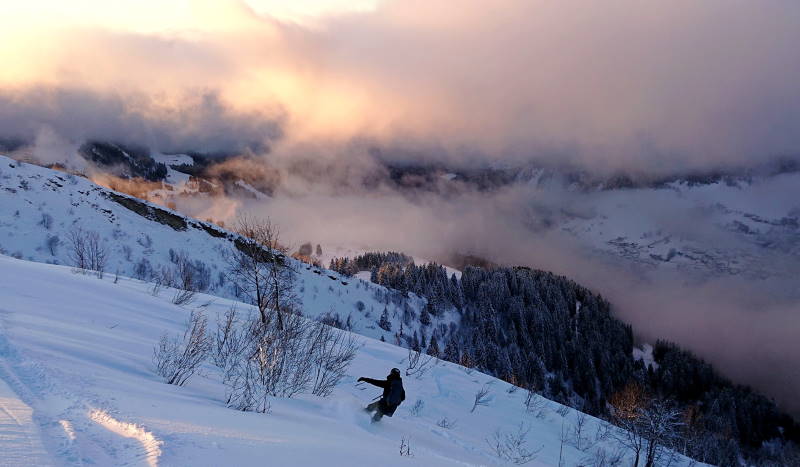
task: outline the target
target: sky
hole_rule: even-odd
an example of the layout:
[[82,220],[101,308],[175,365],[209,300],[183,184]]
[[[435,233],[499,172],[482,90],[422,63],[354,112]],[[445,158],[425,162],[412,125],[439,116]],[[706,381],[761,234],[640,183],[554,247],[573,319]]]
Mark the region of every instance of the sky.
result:
[[[45,125],[69,140],[107,134],[125,135],[161,150],[204,149],[209,131],[280,150],[278,143],[336,145],[364,139],[399,151],[407,160],[453,164],[513,163],[536,158],[603,171],[623,170],[665,173],[687,169],[744,166],[777,157],[797,156],[800,145],[800,58],[794,45],[800,41],[800,3],[788,0],[745,1],[739,0],[676,1],[659,3],[618,0],[600,3],[507,0],[450,2],[445,0],[325,1],[209,0],[103,2],[98,0],[3,2],[0,13],[6,20],[0,28],[0,98],[3,133],[31,139]],[[261,121],[241,135],[231,130],[242,117]],[[105,118],[76,125],[74,114],[105,114]],[[203,105],[214,106],[199,123],[190,117]],[[164,141],[165,126],[173,136]]]

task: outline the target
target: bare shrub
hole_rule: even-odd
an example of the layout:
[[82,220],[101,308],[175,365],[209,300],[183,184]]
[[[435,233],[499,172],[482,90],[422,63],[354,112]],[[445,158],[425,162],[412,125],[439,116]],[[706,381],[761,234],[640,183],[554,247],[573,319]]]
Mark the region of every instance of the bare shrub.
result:
[[52,235],[48,234],[45,242],[48,250],[51,256],[56,256],[59,243],[60,243],[59,237],[56,235]]
[[68,240],[70,248],[69,255],[70,258],[79,270],[88,270],[95,271],[100,279],[102,278],[107,263],[108,255],[107,249],[97,232],[91,231],[85,231],[79,227],[74,227],[68,234]]
[[615,467],[621,465],[624,455],[624,450],[621,448],[609,451],[598,446],[592,453],[581,460],[579,465],[590,467]]
[[167,334],[163,335],[154,350],[153,360],[156,365],[157,373],[164,378],[165,382],[179,386],[183,386],[191,376],[195,374],[201,363],[207,358],[211,345],[210,338],[206,335],[207,319],[203,314],[198,312],[192,312],[183,335],[170,338]]
[[470,412],[471,414],[475,411],[478,406],[487,406],[491,399],[489,385],[485,384],[475,395],[474,399],[474,403]]
[[449,418],[445,416],[437,422],[437,426],[438,426],[444,429],[454,429],[457,424],[457,420],[453,420],[447,419]]
[[680,429],[683,425],[681,418],[681,412],[670,404],[664,401],[652,399],[640,385],[634,383],[628,385],[622,390],[612,396],[610,403],[613,409],[613,421],[622,429],[614,430],[610,433],[618,442],[630,450],[634,456],[634,462],[638,463],[643,453],[646,465],[656,465],[665,452],[665,447],[673,445],[680,435]]
[[534,460],[538,454],[543,448],[543,446],[533,450],[527,449],[527,436],[532,428],[521,421],[515,432],[504,432],[499,429],[495,431],[491,438],[487,438],[486,441],[498,457],[506,461],[519,465],[525,464]]
[[174,286],[177,289],[172,299],[172,303],[178,305],[185,305],[191,303],[194,299],[197,289],[196,271],[194,266],[183,251],[174,256],[174,268],[170,274]]
[[421,415],[425,405],[423,400],[421,399],[417,399],[415,403],[409,410],[410,414],[413,416],[417,417]]
[[588,421],[588,415],[582,412],[576,412],[575,422],[573,425],[572,442],[574,447],[581,451],[588,449],[587,445],[589,442],[586,432],[586,425]]
[[412,454],[410,448],[410,439],[405,437],[401,437],[400,450],[400,456],[407,457],[412,457]]
[[243,238],[235,240],[234,245],[227,257],[229,274],[241,293],[254,305],[258,308],[262,324],[267,325],[269,312],[274,313],[278,326],[282,326],[282,315],[280,311],[292,310],[297,299],[294,293],[295,272],[287,258],[287,249],[279,244],[279,229],[268,220],[261,220],[243,216],[237,220],[236,230]]
[[52,228],[53,218],[49,213],[42,213],[42,216],[39,225],[43,226],[46,230],[50,230]]
[[214,365],[218,367],[223,373],[223,382],[228,381],[236,369],[237,365],[242,353],[248,344],[247,336],[240,327],[235,305],[232,305],[225,313],[223,318],[218,317],[217,324],[217,331],[214,338],[212,352],[212,358]]
[[123,254],[126,261],[131,262],[132,260],[132,249],[130,245],[124,244],[122,247]]
[[545,412],[544,410],[547,404],[546,400],[541,396],[537,394],[532,390],[527,390],[526,397],[524,403],[527,412],[534,415],[538,419],[544,418]]
[[181,306],[189,304],[194,300],[196,291],[191,290],[177,289],[171,300],[173,304]]
[[565,428],[565,423],[566,419],[562,417],[562,421],[560,429],[559,438],[559,454],[558,467],[563,467],[564,463],[563,456],[563,451],[564,445],[567,441],[569,437],[568,431]]
[[418,350],[416,350],[409,348],[408,351],[407,363],[405,372],[406,376],[413,376],[417,379],[421,379],[431,367],[431,364],[435,362],[435,357],[423,353]]
[[[267,315],[268,321],[264,324],[258,319],[249,319],[243,334],[232,334],[227,322],[220,325],[223,332],[228,332],[229,339],[233,338],[233,342],[245,341],[244,349],[236,353],[239,357],[226,364],[224,356],[219,357],[226,367],[224,382],[228,389],[228,405],[243,411],[266,411],[268,397],[292,397],[298,393],[307,392],[321,396],[328,396],[344,376],[357,351],[357,344],[351,336],[318,322],[308,320],[296,313],[278,312],[282,315],[280,321],[272,314]],[[218,336],[217,341],[222,343],[226,338]],[[240,346],[231,342],[232,347]],[[235,328],[235,322],[229,326]]]
[[153,275],[153,269],[148,259],[143,257],[135,264],[134,269],[134,277],[140,280],[145,281],[149,280]]
[[311,372],[311,366],[308,360],[302,358],[300,341],[302,334],[302,322],[300,316],[287,314],[282,320],[282,326],[277,326],[277,319],[270,319],[265,325],[258,320],[251,320],[248,324],[248,345],[241,358],[237,360],[230,377],[225,381],[228,391],[228,405],[239,410],[248,411],[265,412],[269,410],[269,396],[290,397],[308,388]]
[[594,443],[599,443],[604,441],[609,438],[610,432],[610,425],[607,423],[599,423],[595,431],[593,439]]
[[155,277],[151,289],[151,294],[155,297],[159,296],[161,288],[161,281],[160,277]]
[[311,356],[314,368],[311,393],[318,396],[327,397],[345,376],[347,369],[357,354],[358,346],[352,334],[339,331],[317,322],[310,331],[308,352]]

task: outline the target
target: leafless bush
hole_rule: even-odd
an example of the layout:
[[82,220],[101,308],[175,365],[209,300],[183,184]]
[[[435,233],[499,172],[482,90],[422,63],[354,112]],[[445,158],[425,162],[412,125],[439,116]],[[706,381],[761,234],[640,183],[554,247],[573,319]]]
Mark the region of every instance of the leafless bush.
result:
[[544,398],[537,394],[532,390],[527,390],[526,397],[524,403],[527,412],[534,415],[535,417],[540,419],[543,418],[545,414],[544,410],[547,404]]
[[595,431],[593,441],[597,443],[605,441],[609,437],[610,433],[610,425],[607,423],[599,423]]
[[437,426],[438,426],[444,429],[454,429],[457,424],[457,420],[453,420],[447,419],[449,418],[445,416],[437,422]]
[[586,432],[586,425],[588,421],[588,417],[585,413],[576,411],[575,423],[573,424],[572,439],[573,446],[580,450],[585,450],[589,447],[587,445],[589,441]]
[[39,225],[43,226],[45,229],[50,230],[52,226],[53,221],[53,217],[48,213],[42,213],[42,216]]
[[435,357],[428,355],[416,350],[409,348],[408,351],[407,363],[405,372],[406,376],[414,376],[418,379],[421,379],[430,368],[431,364],[435,362]]
[[131,262],[132,260],[132,249],[130,245],[126,244],[125,243],[122,247],[124,257],[126,261]]
[[475,395],[474,399],[474,403],[470,413],[474,412],[478,406],[487,406],[491,400],[489,384],[485,384]]
[[173,304],[181,306],[191,303],[194,299],[196,291],[181,289],[177,289],[171,301]]
[[[234,339],[230,345],[236,347],[242,338],[246,343],[243,351],[237,352],[238,357],[227,360],[224,355],[219,356],[226,376],[224,382],[228,389],[228,405],[241,410],[265,411],[268,406],[267,397],[292,397],[298,393],[307,392],[322,396],[328,396],[346,374],[346,370],[356,355],[357,345],[352,337],[318,322],[307,320],[296,313],[278,312],[282,314],[280,321],[271,314],[265,324],[258,319],[250,319],[241,335],[225,329],[237,327],[235,322],[228,325],[228,319],[234,321],[236,317],[230,316],[221,327],[223,333],[228,332],[228,339]],[[217,341],[224,347],[225,336],[218,336]]]
[[424,408],[424,401],[421,399],[417,399],[415,403],[409,410],[409,411],[411,415],[416,417],[420,416]]
[[400,456],[408,457],[412,457],[412,454],[410,448],[410,439],[405,437],[401,437],[400,450]]
[[507,433],[498,429],[491,438],[487,438],[486,441],[498,457],[506,461],[519,465],[525,464],[534,460],[538,454],[543,448],[543,446],[533,450],[527,449],[527,437],[530,431],[531,427],[521,422],[518,426],[516,431]]
[[253,361],[257,364],[260,379],[269,395],[280,397],[292,397],[297,394],[308,390],[311,383],[313,364],[306,340],[311,324],[297,314],[277,312],[278,315],[283,314],[280,325],[278,319],[274,319],[262,328],[262,332],[255,341],[256,347]]
[[565,405],[561,405],[556,411],[557,411],[557,413],[563,417],[566,417],[569,412],[571,411],[570,407],[569,407]]
[[160,294],[161,286],[162,286],[160,277],[155,277],[151,288],[151,296],[152,294],[155,298],[156,297]]
[[237,311],[234,304],[225,313],[224,317],[218,317],[217,324],[217,331],[214,337],[212,352],[212,362],[223,372],[223,382],[227,382],[237,369],[238,361],[248,344],[247,335],[241,328],[237,315]]
[[282,326],[282,311],[291,311],[297,299],[294,293],[294,285],[296,273],[287,259],[287,249],[279,244],[279,229],[269,221],[246,217],[242,217],[237,221],[236,230],[244,237],[235,240],[234,245],[227,257],[230,277],[244,296],[258,308],[262,324],[266,325],[270,311],[278,321],[278,327]]
[[585,457],[581,460],[579,465],[587,467],[616,467],[621,465],[624,455],[623,449],[619,448],[609,451],[598,446],[593,452],[593,453]]
[[569,437],[568,431],[565,428],[565,423],[566,419],[562,417],[562,421],[560,429],[559,438],[560,443],[559,450],[559,454],[558,467],[563,467],[564,463],[563,456],[563,451],[564,445],[567,441]]
[[75,265],[80,270],[88,270],[95,271],[101,279],[104,273],[108,257],[107,250],[98,233],[93,231],[85,231],[79,227],[75,227],[68,233],[68,238],[70,249],[69,256]]
[[174,265],[174,269],[171,273],[174,285],[177,289],[172,299],[172,303],[178,305],[184,305],[193,301],[197,290],[196,271],[186,253],[181,252],[174,255],[173,259]]
[[49,252],[52,256],[56,256],[59,243],[60,243],[59,237],[56,235],[52,235],[48,234],[45,242]]
[[634,462],[638,463],[643,453],[646,465],[656,465],[665,452],[665,448],[674,444],[680,434],[680,429],[683,425],[680,411],[667,402],[651,398],[639,384],[630,384],[622,390],[612,396],[610,403],[613,409],[614,423],[622,429],[611,430],[611,435],[622,445],[629,449],[634,456]]
[[175,271],[170,267],[162,264],[155,279],[163,286],[173,288],[177,286],[176,277]]
[[312,359],[314,367],[312,388],[311,393],[318,396],[327,397],[346,374],[347,369],[357,354],[358,345],[352,334],[336,330],[321,323],[315,323],[310,331],[308,352]]
[[153,360],[156,365],[157,372],[167,383],[182,386],[196,372],[200,365],[206,358],[210,349],[211,343],[206,334],[207,320],[203,314],[198,312],[192,312],[183,335],[170,338],[167,334],[163,335],[154,350]]

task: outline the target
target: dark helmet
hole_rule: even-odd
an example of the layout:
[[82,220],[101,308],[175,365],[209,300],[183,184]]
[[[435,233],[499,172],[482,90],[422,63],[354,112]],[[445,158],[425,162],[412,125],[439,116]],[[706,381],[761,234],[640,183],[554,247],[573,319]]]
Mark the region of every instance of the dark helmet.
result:
[[389,375],[389,379],[395,379],[400,378],[400,370],[397,368],[392,368]]

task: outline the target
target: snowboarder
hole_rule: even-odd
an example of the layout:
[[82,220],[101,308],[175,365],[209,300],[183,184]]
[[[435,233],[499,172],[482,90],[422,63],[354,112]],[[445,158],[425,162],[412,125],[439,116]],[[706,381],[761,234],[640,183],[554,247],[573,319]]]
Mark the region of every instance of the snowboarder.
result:
[[391,417],[396,409],[405,398],[405,392],[403,387],[399,369],[393,368],[385,380],[379,380],[363,377],[358,378],[358,382],[365,382],[383,388],[383,394],[379,400],[368,405],[365,409],[368,412],[375,412],[372,418],[372,422],[377,422],[385,415]]

